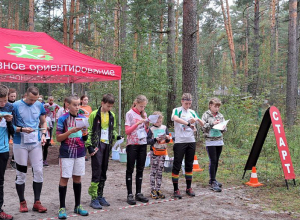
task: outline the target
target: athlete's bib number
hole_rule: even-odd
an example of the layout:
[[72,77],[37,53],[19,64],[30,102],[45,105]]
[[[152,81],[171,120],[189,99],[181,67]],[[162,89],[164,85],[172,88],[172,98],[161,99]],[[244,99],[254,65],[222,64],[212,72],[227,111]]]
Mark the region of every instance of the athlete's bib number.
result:
[[101,129],[101,140],[109,141],[108,140],[108,128],[106,129]]
[[221,137],[222,135],[221,131],[216,129],[211,129],[209,133],[209,137]]
[[[76,132],[69,135],[68,138],[77,138],[77,137],[81,138],[82,136],[82,131],[80,130]],[[69,127],[68,130],[70,130],[74,127]]]
[[138,139],[142,139],[147,137],[147,132],[146,134],[145,128],[141,128],[137,130]]
[[23,133],[24,141],[24,143],[34,143],[38,142],[38,132],[36,131],[29,133]]
[[7,127],[6,121],[5,118],[2,118],[1,122],[0,123],[0,127]]

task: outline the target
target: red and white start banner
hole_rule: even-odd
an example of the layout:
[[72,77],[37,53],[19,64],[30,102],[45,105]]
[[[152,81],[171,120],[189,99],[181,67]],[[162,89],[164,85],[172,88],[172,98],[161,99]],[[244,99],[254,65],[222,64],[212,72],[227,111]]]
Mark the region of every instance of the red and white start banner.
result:
[[294,170],[292,163],[291,157],[289,151],[288,145],[285,134],[284,128],[282,122],[281,116],[279,111],[275,106],[271,106],[273,107],[270,107],[270,115],[276,140],[279,153],[282,165],[282,170],[283,168],[285,178],[286,180],[291,179],[295,179],[295,175]]

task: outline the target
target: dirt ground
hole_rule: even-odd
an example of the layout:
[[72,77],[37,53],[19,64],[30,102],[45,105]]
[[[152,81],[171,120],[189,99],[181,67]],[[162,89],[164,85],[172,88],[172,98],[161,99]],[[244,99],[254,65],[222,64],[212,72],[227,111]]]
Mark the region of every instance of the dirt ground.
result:
[[[163,178],[162,190],[166,195],[166,200],[154,200],[150,198],[149,193],[149,168],[145,168],[142,191],[149,199],[149,203],[143,204],[138,202],[136,206],[129,206],[126,202],[126,191],[125,176],[126,164],[116,161],[110,160],[109,164],[108,177],[104,191],[104,195],[111,205],[100,211],[92,209],[89,205],[90,201],[90,197],[87,193],[91,177],[91,165],[89,160],[86,164],[86,174],[82,179],[82,194],[81,203],[90,213],[88,217],[77,216],[73,213],[74,201],[72,179],[68,185],[66,204],[67,212],[69,216],[68,219],[83,219],[87,220],[92,219],[169,219],[194,219],[294,219],[287,213],[278,213],[270,211],[265,211],[264,207],[255,198],[251,198],[247,192],[247,188],[243,186],[224,185],[222,193],[217,193],[210,191],[207,184],[195,183],[192,185],[197,197],[191,198],[183,194],[185,185],[184,176],[180,176],[179,183],[183,196],[182,200],[174,200],[171,198],[172,192],[172,183],[170,178]],[[19,213],[19,202],[15,187],[15,171],[8,165],[5,176],[4,201],[3,211],[13,215],[15,219],[25,220],[30,219],[57,219],[57,213],[59,208],[58,185],[59,180],[58,153],[58,146],[53,146],[49,148],[49,156],[48,161],[50,166],[44,168],[44,183],[41,197],[41,201],[44,206],[48,208],[47,213],[38,213],[31,210],[33,204],[32,173],[30,167],[28,170],[26,184],[25,196],[29,209],[29,213]]]

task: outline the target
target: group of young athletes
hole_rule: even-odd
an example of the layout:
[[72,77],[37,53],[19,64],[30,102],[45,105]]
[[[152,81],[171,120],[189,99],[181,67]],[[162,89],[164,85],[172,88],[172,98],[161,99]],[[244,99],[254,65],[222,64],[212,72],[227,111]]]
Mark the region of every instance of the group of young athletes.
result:
[[[103,95],[100,107],[93,111],[88,104],[88,96],[77,97],[73,95],[65,98],[63,107],[59,107],[52,96],[48,98],[48,103],[42,103],[38,88],[32,86],[27,89],[26,94],[23,99],[9,103],[9,90],[5,85],[0,85],[0,219],[13,219],[13,217],[2,210],[4,175],[9,156],[9,139],[13,137],[13,152],[16,171],[16,177],[15,184],[20,203],[20,212],[28,212],[27,204],[24,195],[28,158],[31,164],[33,173],[33,184],[34,202],[32,210],[42,213],[48,210],[40,203],[40,197],[43,181],[43,166],[47,166],[47,154],[54,126],[56,123],[56,140],[61,143],[59,151],[60,178],[59,185],[59,204],[58,219],[67,219],[66,205],[65,201],[69,177],[73,179],[73,188],[75,201],[74,212],[82,216],[90,214],[81,206],[81,178],[85,173],[86,150],[90,154],[92,171],[91,183],[88,192],[91,197],[90,206],[95,209],[100,209],[104,206],[111,206],[103,195],[110,153],[113,141],[124,138],[116,132],[116,123],[115,114],[111,111],[114,105],[115,99],[111,93]],[[139,95],[133,102],[131,109],[126,113],[125,124],[125,132],[127,136],[126,150],[127,154],[126,179],[127,195],[127,203],[134,206],[137,201],[147,203],[149,199],[142,194],[142,186],[143,174],[147,153],[147,145],[150,145],[151,168],[150,173],[150,195],[152,199],[165,198],[161,190],[162,178],[162,173],[167,152],[167,145],[170,141],[168,128],[163,123],[163,114],[157,111],[151,114],[157,119],[150,126],[149,119],[145,111],[148,100],[144,95]],[[191,186],[193,174],[193,164],[196,147],[195,132],[197,123],[201,128],[204,134],[206,147],[210,161],[209,171],[211,190],[221,192],[222,184],[216,180],[216,176],[219,158],[222,150],[223,142],[223,133],[226,129],[222,130],[214,129],[213,126],[225,120],[219,109],[222,102],[217,98],[212,98],[209,102],[209,108],[201,118],[191,109],[192,97],[190,93],[183,93],[181,100],[181,106],[173,109],[172,118],[174,122],[175,139],[173,148],[174,154],[174,159],[172,171],[172,180],[174,188],[173,198],[182,199],[178,184],[179,175],[183,158],[185,158],[186,195],[191,196],[196,196]],[[132,189],[132,178],[135,165],[136,166],[135,195]],[[87,117],[89,126],[77,127],[79,121],[85,121]]]

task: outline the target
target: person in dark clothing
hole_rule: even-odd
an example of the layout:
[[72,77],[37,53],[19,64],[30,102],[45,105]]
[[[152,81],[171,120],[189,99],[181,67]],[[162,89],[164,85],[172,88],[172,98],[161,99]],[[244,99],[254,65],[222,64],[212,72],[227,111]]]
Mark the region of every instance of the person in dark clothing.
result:
[[109,156],[113,139],[121,139],[122,137],[117,134],[116,130],[116,125],[115,114],[111,110],[113,107],[115,100],[113,94],[105,94],[102,99],[100,108],[92,112],[89,117],[89,137],[86,143],[86,146],[91,156],[92,176],[91,186],[89,188],[88,192],[91,197],[91,201],[90,206],[95,209],[100,209],[104,206],[110,206],[110,205],[103,196],[103,192],[105,184],[107,178],[106,173],[108,168]]

